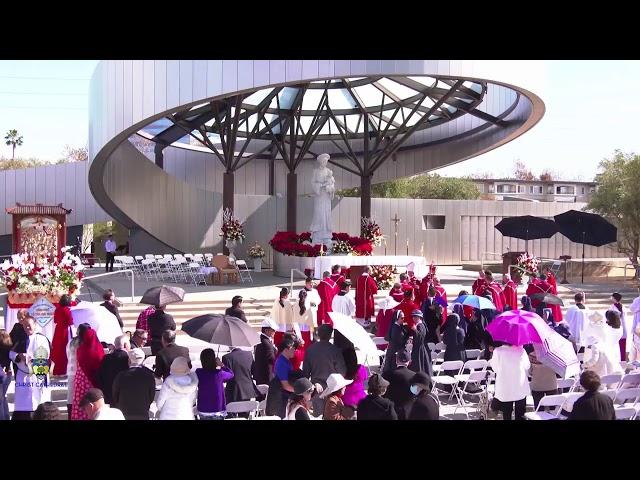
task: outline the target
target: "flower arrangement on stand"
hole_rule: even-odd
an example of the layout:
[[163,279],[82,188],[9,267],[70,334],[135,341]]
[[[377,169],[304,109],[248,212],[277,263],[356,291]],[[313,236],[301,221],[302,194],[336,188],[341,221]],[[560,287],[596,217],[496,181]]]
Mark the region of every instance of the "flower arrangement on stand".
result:
[[522,269],[527,274],[532,276],[538,274],[538,266],[540,262],[538,258],[527,253],[524,253],[517,258],[516,266]]
[[254,270],[257,272],[261,272],[262,258],[266,256],[264,249],[256,242],[253,246],[249,247],[247,251],[248,256],[253,259],[254,263]]
[[389,289],[393,286],[394,281],[393,266],[387,265],[381,265],[379,266],[372,266],[370,274],[377,284],[378,288],[382,290]]
[[238,219],[233,216],[233,212],[229,209],[225,209],[223,213],[223,222],[221,230],[222,230],[221,236],[228,241],[236,241],[240,244],[245,239],[245,235],[243,229],[243,224]]
[[[26,253],[13,255],[11,261],[5,260],[0,266],[0,285],[8,290],[12,303],[29,303],[28,299],[33,300],[39,295],[44,295],[55,300],[65,294],[75,297],[81,288],[84,275],[82,271],[84,267],[80,258],[70,253],[72,246],[67,246],[61,249],[62,256],[37,257]],[[12,302],[14,296],[22,297],[19,302]]]
[[380,226],[376,223],[372,219],[364,216],[361,220],[361,237],[365,238],[371,242],[373,246],[381,246],[384,237],[382,234]]

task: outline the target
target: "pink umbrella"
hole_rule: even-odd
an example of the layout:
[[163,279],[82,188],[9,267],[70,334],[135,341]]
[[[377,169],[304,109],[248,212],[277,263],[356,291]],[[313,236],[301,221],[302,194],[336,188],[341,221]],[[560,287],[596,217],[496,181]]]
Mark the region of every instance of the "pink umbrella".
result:
[[494,340],[500,341],[518,346],[536,343],[543,343],[543,339],[540,334],[538,321],[545,322],[535,313],[522,310],[510,310],[497,316],[486,328]]

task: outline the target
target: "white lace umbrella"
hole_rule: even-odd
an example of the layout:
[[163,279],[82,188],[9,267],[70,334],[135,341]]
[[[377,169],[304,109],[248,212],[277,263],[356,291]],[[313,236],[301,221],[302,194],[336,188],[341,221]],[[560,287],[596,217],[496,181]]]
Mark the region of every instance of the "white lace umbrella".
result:
[[349,341],[353,343],[355,348],[368,355],[373,355],[378,357],[378,350],[370,335],[366,331],[366,330],[353,319],[343,314],[336,312],[328,312],[333,322],[333,327],[346,337]]
[[80,302],[76,307],[70,307],[75,327],[77,328],[81,323],[88,323],[96,332],[99,341],[114,344],[115,338],[123,334],[116,317],[104,307],[90,302]]

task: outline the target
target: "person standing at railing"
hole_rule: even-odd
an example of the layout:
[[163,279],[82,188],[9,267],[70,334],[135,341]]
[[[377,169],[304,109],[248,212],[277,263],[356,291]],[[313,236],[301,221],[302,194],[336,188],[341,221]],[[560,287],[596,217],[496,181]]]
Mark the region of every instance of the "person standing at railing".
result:
[[[117,248],[115,241],[113,239],[113,235],[109,234],[108,238],[105,243],[106,261],[105,265],[106,269],[106,272],[113,272],[113,268],[115,257],[116,248]],[[109,270],[109,265],[111,266]]]

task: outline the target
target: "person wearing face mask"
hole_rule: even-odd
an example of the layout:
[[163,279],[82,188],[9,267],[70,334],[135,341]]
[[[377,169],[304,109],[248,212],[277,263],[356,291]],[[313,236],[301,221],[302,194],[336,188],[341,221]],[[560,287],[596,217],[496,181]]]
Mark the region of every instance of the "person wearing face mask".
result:
[[411,380],[410,392],[414,397],[409,409],[408,420],[439,420],[439,402],[431,392],[431,381],[429,376],[423,372],[417,372]]
[[311,400],[317,388],[305,377],[296,380],[293,384],[293,393],[289,398],[286,409],[285,416],[285,420],[309,420],[316,419],[309,412],[311,405]]

